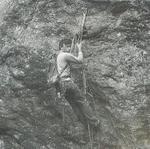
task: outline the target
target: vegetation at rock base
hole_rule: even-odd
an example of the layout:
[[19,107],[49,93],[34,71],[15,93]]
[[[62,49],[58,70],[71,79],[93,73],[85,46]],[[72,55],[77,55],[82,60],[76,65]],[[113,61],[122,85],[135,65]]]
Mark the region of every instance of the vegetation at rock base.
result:
[[[58,51],[58,44],[61,39],[65,37],[72,38],[79,31],[82,18],[82,12],[88,7],[88,14],[85,24],[87,31],[83,38],[84,38],[83,50],[85,59],[85,70],[87,85],[87,100],[101,123],[101,127],[99,132],[93,134],[92,145],[92,149],[142,149],[150,147],[150,137],[149,132],[150,122],[149,118],[150,110],[149,94],[150,88],[150,62],[150,51],[149,47],[150,41],[150,2],[145,0],[132,0],[124,1],[120,0],[116,1],[108,0],[106,1],[94,0],[18,0],[2,0],[0,3],[0,83],[0,148],[5,149],[91,149],[91,142],[89,136],[89,132],[84,131],[84,128],[77,118],[71,107],[65,99],[58,99],[55,90],[53,86],[49,87],[47,83],[48,76],[53,74],[52,69],[55,63],[54,58]],[[82,72],[81,68],[76,69],[75,66],[72,70],[73,77],[82,90]]]

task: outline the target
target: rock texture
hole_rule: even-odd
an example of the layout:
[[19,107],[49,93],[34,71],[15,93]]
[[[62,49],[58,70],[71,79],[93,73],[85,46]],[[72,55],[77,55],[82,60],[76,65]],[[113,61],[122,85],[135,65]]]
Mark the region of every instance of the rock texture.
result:
[[[150,90],[150,62],[149,64],[150,56],[150,2],[142,0],[117,1],[83,0],[22,0],[12,1],[8,0],[0,2],[0,38],[0,135],[0,144],[5,146],[1,149],[82,149],[146,149],[150,148],[150,122],[149,118],[150,110],[149,94]],[[69,105],[65,99],[57,99],[55,89],[47,84],[48,75],[52,75],[52,69],[55,62],[54,57],[58,50],[58,44],[61,39],[65,37],[72,38],[80,29],[80,25],[82,18],[82,12],[88,7],[88,15],[85,24],[87,31],[84,37],[83,49],[85,60],[85,69],[87,88],[87,99],[101,123],[101,129],[97,132],[90,132],[86,132]],[[73,67],[72,72],[75,80],[83,90],[82,77],[82,68],[77,69]]]

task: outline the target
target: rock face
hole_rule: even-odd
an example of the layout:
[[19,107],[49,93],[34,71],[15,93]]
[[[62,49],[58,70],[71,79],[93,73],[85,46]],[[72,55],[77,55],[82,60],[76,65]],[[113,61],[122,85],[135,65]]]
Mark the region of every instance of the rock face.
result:
[[[50,148],[57,149],[132,149],[136,148],[141,149],[150,148],[150,122],[149,118],[150,110],[149,94],[150,90],[150,47],[150,5],[149,1],[140,1],[136,0],[124,1],[101,1],[96,0],[92,1],[86,0],[49,0],[45,1],[39,0],[26,0],[10,1],[0,1],[0,38],[0,134],[1,138],[0,143],[3,149],[46,149]],[[55,60],[54,57],[58,50],[58,43],[63,37],[71,38],[80,31],[80,26],[82,18],[82,12],[88,7],[88,13],[85,24],[87,31],[84,37],[83,49],[85,60],[85,71],[87,87],[87,100],[101,123],[101,127],[99,131],[95,132],[86,132],[69,105],[65,99],[58,99],[53,86],[49,87],[47,83],[48,76],[52,77]],[[73,68],[72,73],[75,80],[82,90],[83,89],[82,68]]]

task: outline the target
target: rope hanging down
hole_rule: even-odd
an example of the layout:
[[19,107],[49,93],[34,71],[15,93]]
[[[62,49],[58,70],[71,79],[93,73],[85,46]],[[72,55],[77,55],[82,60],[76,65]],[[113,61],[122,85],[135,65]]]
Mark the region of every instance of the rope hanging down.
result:
[[[88,10],[87,8],[83,14],[83,18],[81,23],[80,28],[79,34],[76,34],[72,40],[71,49],[70,48],[70,53],[72,53],[75,48],[75,43],[78,42],[78,43],[82,42],[84,30],[85,26],[86,18],[88,11]],[[83,83],[83,91],[86,98],[86,79],[85,72],[85,68],[83,67],[82,75]]]
[[[88,12],[87,8],[84,14],[83,12],[83,20],[81,28],[81,33],[79,38],[80,42],[82,41],[84,29],[86,18]],[[83,81],[83,91],[86,98],[86,79],[85,72],[85,68],[83,67],[82,75]]]

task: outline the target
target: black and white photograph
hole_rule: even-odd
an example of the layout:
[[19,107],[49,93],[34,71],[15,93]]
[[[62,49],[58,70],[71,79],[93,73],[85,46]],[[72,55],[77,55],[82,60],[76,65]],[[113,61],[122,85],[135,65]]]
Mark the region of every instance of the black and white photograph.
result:
[[0,0],[0,149],[150,149],[150,0]]

